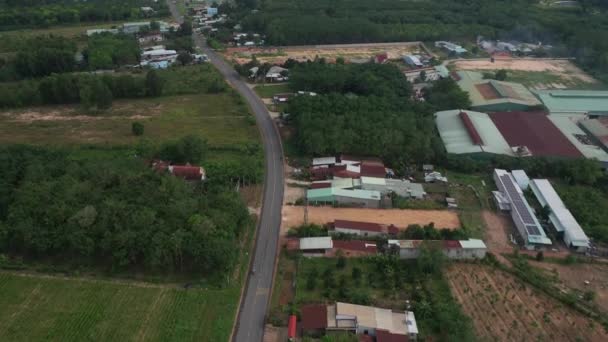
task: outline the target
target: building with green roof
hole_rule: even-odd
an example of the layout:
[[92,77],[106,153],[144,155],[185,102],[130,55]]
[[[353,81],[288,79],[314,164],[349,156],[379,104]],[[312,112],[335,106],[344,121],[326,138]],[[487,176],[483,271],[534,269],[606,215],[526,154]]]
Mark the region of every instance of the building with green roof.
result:
[[608,91],[580,90],[537,90],[534,92],[551,114],[587,114],[591,116],[608,116]]
[[483,79],[483,75],[479,72],[467,71],[458,71],[453,75],[460,88],[468,93],[472,104],[471,109],[478,111],[492,112],[521,111],[529,110],[533,107],[542,105],[539,99],[524,86],[518,83],[506,82],[488,79]]
[[307,198],[308,202],[314,204],[336,204],[346,206],[364,207],[373,208],[379,208],[382,197],[380,191],[355,189],[344,189],[333,187],[327,187],[329,188],[309,189],[307,192]]

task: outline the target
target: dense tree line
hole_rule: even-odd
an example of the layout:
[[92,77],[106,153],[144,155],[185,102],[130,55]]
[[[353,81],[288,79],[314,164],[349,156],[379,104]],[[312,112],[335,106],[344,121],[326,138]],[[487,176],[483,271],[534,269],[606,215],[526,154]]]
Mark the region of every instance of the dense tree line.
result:
[[140,59],[140,50],[138,42],[133,35],[114,35],[108,33],[96,34],[88,38],[87,48],[83,52],[84,59],[89,70],[110,69],[125,65],[134,65],[139,63]]
[[582,186],[557,186],[556,189],[559,193],[561,198],[588,235],[594,239],[608,244],[608,188],[601,189]]
[[154,171],[140,159],[126,156],[72,158],[69,151],[30,147],[3,147],[0,154],[0,252],[22,257],[27,260],[53,260],[76,266],[94,266],[116,271],[136,269],[213,275],[231,270],[236,261],[238,250],[235,246],[238,238],[249,221],[247,210],[236,193],[212,184],[203,188],[187,184],[182,180]]
[[156,71],[152,70],[145,76],[124,74],[117,76],[109,74],[101,75],[81,73],[54,74],[38,80],[29,80],[12,83],[0,83],[0,108],[8,108],[50,104],[68,104],[86,102],[96,103],[106,101],[109,93],[110,99],[129,98],[136,98],[148,96],[154,97],[162,95],[163,79],[157,75]]
[[[73,71],[76,67],[76,62],[75,55],[77,51],[76,44],[72,41],[63,37],[45,36],[31,38],[25,43],[21,45],[14,60],[9,62],[14,63],[14,69],[17,75],[13,76],[15,78],[21,78],[40,77],[49,75],[53,73],[61,73]],[[5,66],[10,67],[10,64]]]
[[600,77],[608,78],[608,40],[604,39],[608,33],[608,19],[606,2],[599,0],[582,1],[583,6],[575,8],[561,8],[557,6],[539,5],[537,1],[519,0],[510,1],[484,0],[455,1],[451,0],[419,1],[415,2],[384,0],[372,2],[362,0],[346,1],[311,0],[304,3],[296,0],[268,0],[259,2],[242,0],[237,2],[243,8],[257,5],[261,10],[257,12],[246,12],[243,22],[246,31],[265,33],[268,43],[276,45],[294,45],[336,43],[356,43],[394,41],[407,41],[462,40],[474,42],[477,35],[504,40],[513,39],[534,43],[538,41],[554,45],[554,54],[575,56],[581,65],[591,69]]
[[45,27],[53,25],[74,24],[82,22],[97,22],[127,20],[133,20],[147,17],[151,14],[142,12],[140,8],[144,6],[155,8],[154,17],[164,17],[170,14],[164,1],[144,0],[91,0],[87,1],[69,0],[0,0],[0,29],[13,29],[23,27]]
[[296,126],[295,142],[301,151],[307,154],[323,154],[348,153],[379,156],[392,165],[406,164],[413,161],[428,161],[442,158],[444,153],[443,147],[436,133],[432,113],[436,110],[447,109],[456,103],[468,106],[466,95],[452,82],[440,82],[436,92],[432,88],[428,101],[420,102],[411,99],[411,86],[394,65],[354,65],[326,64],[320,61],[295,65],[290,72],[290,86],[294,90],[303,90],[319,92],[320,96],[298,96],[292,99],[288,107],[289,119]]

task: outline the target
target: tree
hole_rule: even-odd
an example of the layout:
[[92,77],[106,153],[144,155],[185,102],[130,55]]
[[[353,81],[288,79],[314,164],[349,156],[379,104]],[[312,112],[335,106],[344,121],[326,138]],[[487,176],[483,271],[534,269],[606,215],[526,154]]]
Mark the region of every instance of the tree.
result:
[[189,64],[192,63],[193,59],[192,55],[188,52],[187,51],[183,51],[179,53],[177,57],[177,60],[181,65],[185,65],[184,66]]
[[144,124],[140,122],[133,122],[132,125],[132,131],[133,135],[138,136],[140,136],[144,134]]
[[149,70],[146,76],[146,80],[145,84],[146,88],[146,95],[152,97],[157,97],[162,95],[163,85],[164,85],[164,81],[160,76],[156,70]]
[[507,71],[505,69],[501,69],[497,71],[494,78],[497,80],[502,81],[506,80],[507,78]]
[[80,97],[81,103],[85,109],[91,109],[95,107],[99,110],[104,110],[110,108],[113,100],[111,91],[105,83],[99,77],[94,77],[83,80],[83,84],[80,88]]
[[544,260],[544,255],[543,251],[538,251],[536,255],[536,260],[540,262]]
[[199,164],[204,161],[207,151],[207,141],[199,136],[195,135],[187,135],[176,141],[166,143],[161,146],[158,156],[162,159],[182,164],[186,163]]
[[346,259],[343,255],[339,255],[337,259],[336,266],[339,269],[343,269],[346,265]]
[[188,21],[184,21],[180,26],[177,33],[180,36],[188,36],[192,35],[192,24]]
[[422,243],[420,250],[420,255],[417,261],[418,268],[423,272],[429,274],[438,274],[443,266],[444,256],[441,250],[437,246],[433,246],[428,243]]
[[155,31],[159,31],[161,29],[160,24],[158,21],[152,21],[150,24],[150,30]]
[[423,69],[420,73],[419,77],[421,82],[425,82],[427,77],[426,71],[424,70]]
[[362,273],[360,268],[356,266],[352,268],[351,276],[352,278],[355,283],[358,284],[361,278]]

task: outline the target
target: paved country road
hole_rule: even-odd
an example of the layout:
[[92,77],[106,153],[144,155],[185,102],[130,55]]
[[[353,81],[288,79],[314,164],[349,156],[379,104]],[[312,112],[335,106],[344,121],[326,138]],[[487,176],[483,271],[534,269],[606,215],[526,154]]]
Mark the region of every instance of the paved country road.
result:
[[[283,173],[282,148],[279,135],[265,105],[253,91],[241,79],[237,72],[217,54],[207,46],[203,37],[195,33],[193,35],[195,44],[208,56],[211,62],[221,73],[224,77],[244,98],[250,106],[255,116],[262,138],[265,154],[265,175],[263,201],[251,267],[256,273],[249,272],[245,290],[241,303],[233,338],[234,342],[257,342],[262,340],[264,331],[265,317],[268,308],[277,251],[283,196]],[[184,20],[179,14],[175,5],[171,0],[166,1],[175,19],[180,23]]]

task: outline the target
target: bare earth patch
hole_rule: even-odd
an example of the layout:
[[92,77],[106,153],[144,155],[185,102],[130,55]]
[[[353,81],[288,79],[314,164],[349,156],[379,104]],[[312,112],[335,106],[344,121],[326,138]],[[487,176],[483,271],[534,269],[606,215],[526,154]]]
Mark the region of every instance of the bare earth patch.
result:
[[565,306],[518,279],[505,272],[481,265],[469,264],[455,264],[450,266],[447,275],[453,294],[462,307],[464,312],[471,318],[477,335],[481,341],[608,341],[608,335],[600,324]]
[[[548,72],[567,80],[578,80],[587,83],[596,83],[597,81],[568,60],[532,59],[519,59],[501,58],[492,63],[489,59],[485,60],[461,60],[453,61],[452,64],[459,70],[496,70],[500,69],[535,72]],[[556,83],[555,88],[560,88],[563,86]]]
[[[309,207],[308,207],[308,222],[318,224],[326,224],[335,220],[340,219],[356,221],[373,222],[383,224],[393,224],[401,228],[404,228],[411,224],[425,225],[433,222],[437,228],[443,228],[456,229],[460,227],[460,222],[458,216],[455,212],[444,210],[376,209],[358,208]],[[304,206],[283,206],[282,217],[282,232],[285,233],[291,227],[302,225],[304,222]]]
[[71,105],[47,107],[40,107],[30,108],[23,110],[8,111],[0,113],[1,116],[14,122],[25,123],[30,123],[36,121],[82,121],[84,122],[110,119],[127,119],[136,120],[149,118],[158,115],[162,112],[162,105],[148,105],[142,106],[140,102],[137,106],[130,103],[124,103],[116,102],[109,111],[100,113],[86,113],[83,109],[76,105]]
[[254,54],[260,63],[282,64],[288,59],[293,59],[297,61],[304,62],[308,60],[313,60],[317,57],[322,58],[326,58],[329,63],[334,62],[337,57],[342,57],[346,59],[351,59],[370,58],[378,54],[387,52],[389,59],[400,59],[404,54],[414,53],[421,50],[419,42],[402,42],[400,43],[347,44],[304,46],[270,47],[263,48],[255,47],[244,47],[228,48],[224,53],[225,57],[230,60],[235,60],[238,64],[248,63]]
[[[593,291],[596,295],[595,302],[606,312],[608,312],[608,264],[582,264],[564,265],[552,263],[529,261],[533,266],[542,268],[553,272],[557,272],[559,280],[567,287],[583,291]],[[587,280],[589,284],[585,284]]]

